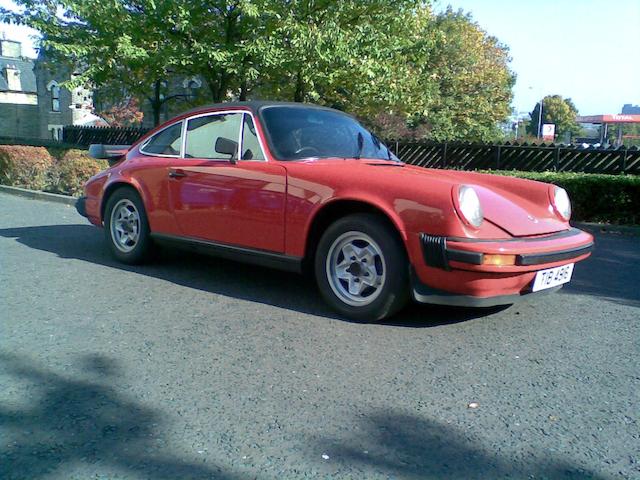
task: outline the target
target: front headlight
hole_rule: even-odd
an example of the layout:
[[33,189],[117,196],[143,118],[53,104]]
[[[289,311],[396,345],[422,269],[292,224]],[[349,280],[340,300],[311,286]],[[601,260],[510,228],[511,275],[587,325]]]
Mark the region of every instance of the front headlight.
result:
[[571,204],[567,192],[562,188],[556,186],[554,189],[553,200],[553,205],[556,211],[564,220],[568,221],[571,216]]
[[465,222],[476,228],[480,227],[483,221],[483,213],[479,198],[475,190],[469,186],[462,185],[458,189],[458,203],[457,208],[460,215]]

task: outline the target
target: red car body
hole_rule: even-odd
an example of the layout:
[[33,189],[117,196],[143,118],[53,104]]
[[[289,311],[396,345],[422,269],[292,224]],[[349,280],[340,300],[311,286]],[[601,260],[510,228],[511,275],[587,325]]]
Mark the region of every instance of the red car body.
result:
[[[480,306],[512,303],[517,298],[530,292],[537,271],[587,259],[593,245],[592,236],[571,226],[555,209],[553,203],[553,185],[507,177],[458,171],[426,169],[383,159],[352,158],[308,159],[293,161],[279,160],[271,151],[259,113],[262,103],[249,103],[207,107],[181,115],[154,130],[130,148],[123,159],[87,182],[80,210],[94,225],[103,226],[106,199],[118,186],[127,185],[135,189],[144,203],[152,237],[157,240],[185,240],[195,245],[220,247],[232,255],[292,270],[301,270],[314,251],[320,234],[334,219],[351,212],[377,212],[393,226],[402,240],[410,263],[413,297],[421,302]],[[265,157],[265,161],[223,161],[144,154],[140,150],[146,139],[170,125],[190,117],[223,110],[248,112],[252,115]],[[484,222],[476,229],[458,213],[456,190],[460,185],[471,185],[478,194],[484,213]]]

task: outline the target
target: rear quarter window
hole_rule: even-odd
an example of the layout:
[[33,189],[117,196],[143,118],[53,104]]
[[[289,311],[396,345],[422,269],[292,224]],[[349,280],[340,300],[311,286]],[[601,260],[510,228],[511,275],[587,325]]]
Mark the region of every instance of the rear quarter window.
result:
[[182,122],[179,122],[157,133],[146,142],[140,150],[142,153],[151,154],[175,156],[180,156],[182,126]]

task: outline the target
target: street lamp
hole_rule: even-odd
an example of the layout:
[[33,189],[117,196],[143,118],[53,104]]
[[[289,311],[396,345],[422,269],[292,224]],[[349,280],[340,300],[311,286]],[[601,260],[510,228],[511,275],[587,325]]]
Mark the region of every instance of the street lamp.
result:
[[[537,134],[537,138],[541,137],[542,122],[543,108],[543,104],[544,96],[542,96],[539,102],[540,106],[538,120]],[[535,91],[533,86],[529,86],[528,89],[534,93]],[[531,118],[531,121],[533,121],[533,118]]]

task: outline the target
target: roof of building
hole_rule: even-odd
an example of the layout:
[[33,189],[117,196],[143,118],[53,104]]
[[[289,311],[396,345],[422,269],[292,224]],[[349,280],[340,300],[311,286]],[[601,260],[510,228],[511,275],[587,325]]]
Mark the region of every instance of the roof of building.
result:
[[29,59],[21,58],[15,58],[0,56],[0,91],[7,91],[9,90],[4,72],[5,67],[10,66],[15,66],[20,71],[21,89],[20,91],[28,93],[37,93],[37,87],[36,78],[34,70],[34,61]]
[[579,123],[596,123],[600,124],[605,123],[640,123],[640,115],[624,114],[607,114],[603,115],[577,116],[576,121]]

